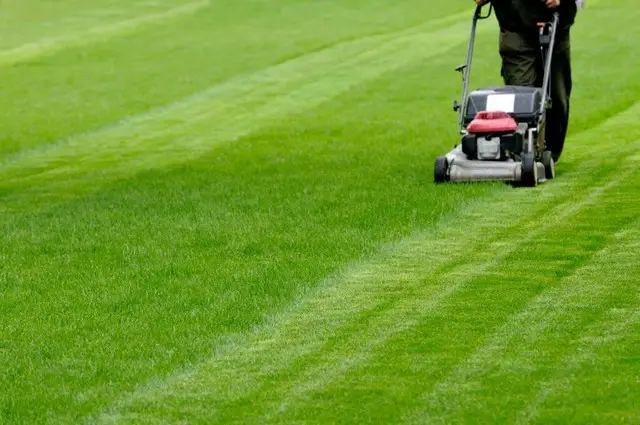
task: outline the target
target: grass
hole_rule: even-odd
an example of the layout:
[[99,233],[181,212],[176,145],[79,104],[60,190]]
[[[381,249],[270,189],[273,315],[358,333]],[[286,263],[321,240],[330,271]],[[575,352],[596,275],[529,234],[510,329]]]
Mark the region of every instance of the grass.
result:
[[[432,186],[432,160],[457,142],[451,103],[461,88],[453,69],[464,59],[469,23],[469,2],[452,0],[435,12],[419,1],[385,2],[259,1],[200,4],[157,2],[64,2],[21,26],[20,19],[37,1],[10,4],[4,18],[14,34],[0,45],[0,80],[3,84],[0,160],[0,362],[0,422],[5,423],[232,423],[239,422],[514,423],[632,423],[640,415],[632,396],[637,390],[639,311],[637,284],[640,231],[637,202],[640,127],[636,122],[640,87],[633,79],[637,56],[637,17],[630,0],[591,4],[574,29],[573,53],[575,86],[571,134],[557,180],[533,190],[513,190],[501,184]],[[473,86],[498,82],[495,25],[483,23],[477,47]],[[75,26],[46,24],[71,21]]]

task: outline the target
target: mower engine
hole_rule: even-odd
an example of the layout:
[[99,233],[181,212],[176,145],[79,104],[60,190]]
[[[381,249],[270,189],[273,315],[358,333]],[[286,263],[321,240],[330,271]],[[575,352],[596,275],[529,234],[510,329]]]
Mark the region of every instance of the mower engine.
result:
[[[540,103],[542,99],[541,89],[521,86],[505,86],[501,87],[476,90],[469,95],[464,122],[467,131],[462,140],[462,150],[469,160],[481,160],[502,161],[511,159],[525,151],[529,140],[538,136],[538,131]],[[531,140],[533,144],[538,140]]]
[[525,140],[528,127],[526,123],[518,124],[515,119],[505,112],[488,112],[479,112],[476,117],[467,127],[467,131],[462,140],[462,149],[468,159],[487,160],[505,160],[511,157],[511,153],[521,152]]

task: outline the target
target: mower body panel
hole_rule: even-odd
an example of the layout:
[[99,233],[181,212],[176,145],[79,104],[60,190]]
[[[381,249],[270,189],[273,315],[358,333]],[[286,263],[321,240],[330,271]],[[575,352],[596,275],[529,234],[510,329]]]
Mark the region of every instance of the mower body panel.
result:
[[518,123],[526,123],[534,127],[538,122],[541,103],[543,100],[543,92],[541,88],[530,87],[526,86],[505,86],[482,88],[475,90],[469,94],[465,107],[463,124],[466,126],[471,123],[479,112],[488,111],[499,111],[506,112],[513,116]]

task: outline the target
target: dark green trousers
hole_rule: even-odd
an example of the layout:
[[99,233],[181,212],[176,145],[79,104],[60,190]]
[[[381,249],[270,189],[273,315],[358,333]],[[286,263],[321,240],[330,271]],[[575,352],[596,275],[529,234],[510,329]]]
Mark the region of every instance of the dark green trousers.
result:
[[[547,147],[553,154],[554,160],[558,160],[563,150],[569,122],[570,98],[572,87],[571,62],[570,55],[570,33],[568,29],[557,33],[550,77],[551,101],[551,108],[548,112],[545,134]],[[502,76],[506,85],[543,86],[543,63],[537,34],[526,35],[502,30],[500,34],[499,49],[502,60]]]

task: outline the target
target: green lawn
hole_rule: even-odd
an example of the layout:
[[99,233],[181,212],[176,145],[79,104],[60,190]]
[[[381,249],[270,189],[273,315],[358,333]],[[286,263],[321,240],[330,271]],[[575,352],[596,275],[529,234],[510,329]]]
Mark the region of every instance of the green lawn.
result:
[[[0,7],[0,362],[0,424],[141,423],[565,423],[621,424],[640,421],[640,201],[640,82],[635,75],[640,62],[640,13],[632,0],[589,1],[589,9],[580,13],[573,34],[574,88],[570,137],[555,180],[534,189],[515,189],[502,184],[433,186],[433,161],[459,141],[451,101],[459,96],[461,81],[453,69],[465,60],[473,3],[467,0],[448,0],[435,8],[423,0],[374,0],[66,1],[12,0]],[[494,19],[480,24],[472,85],[500,84]]]

